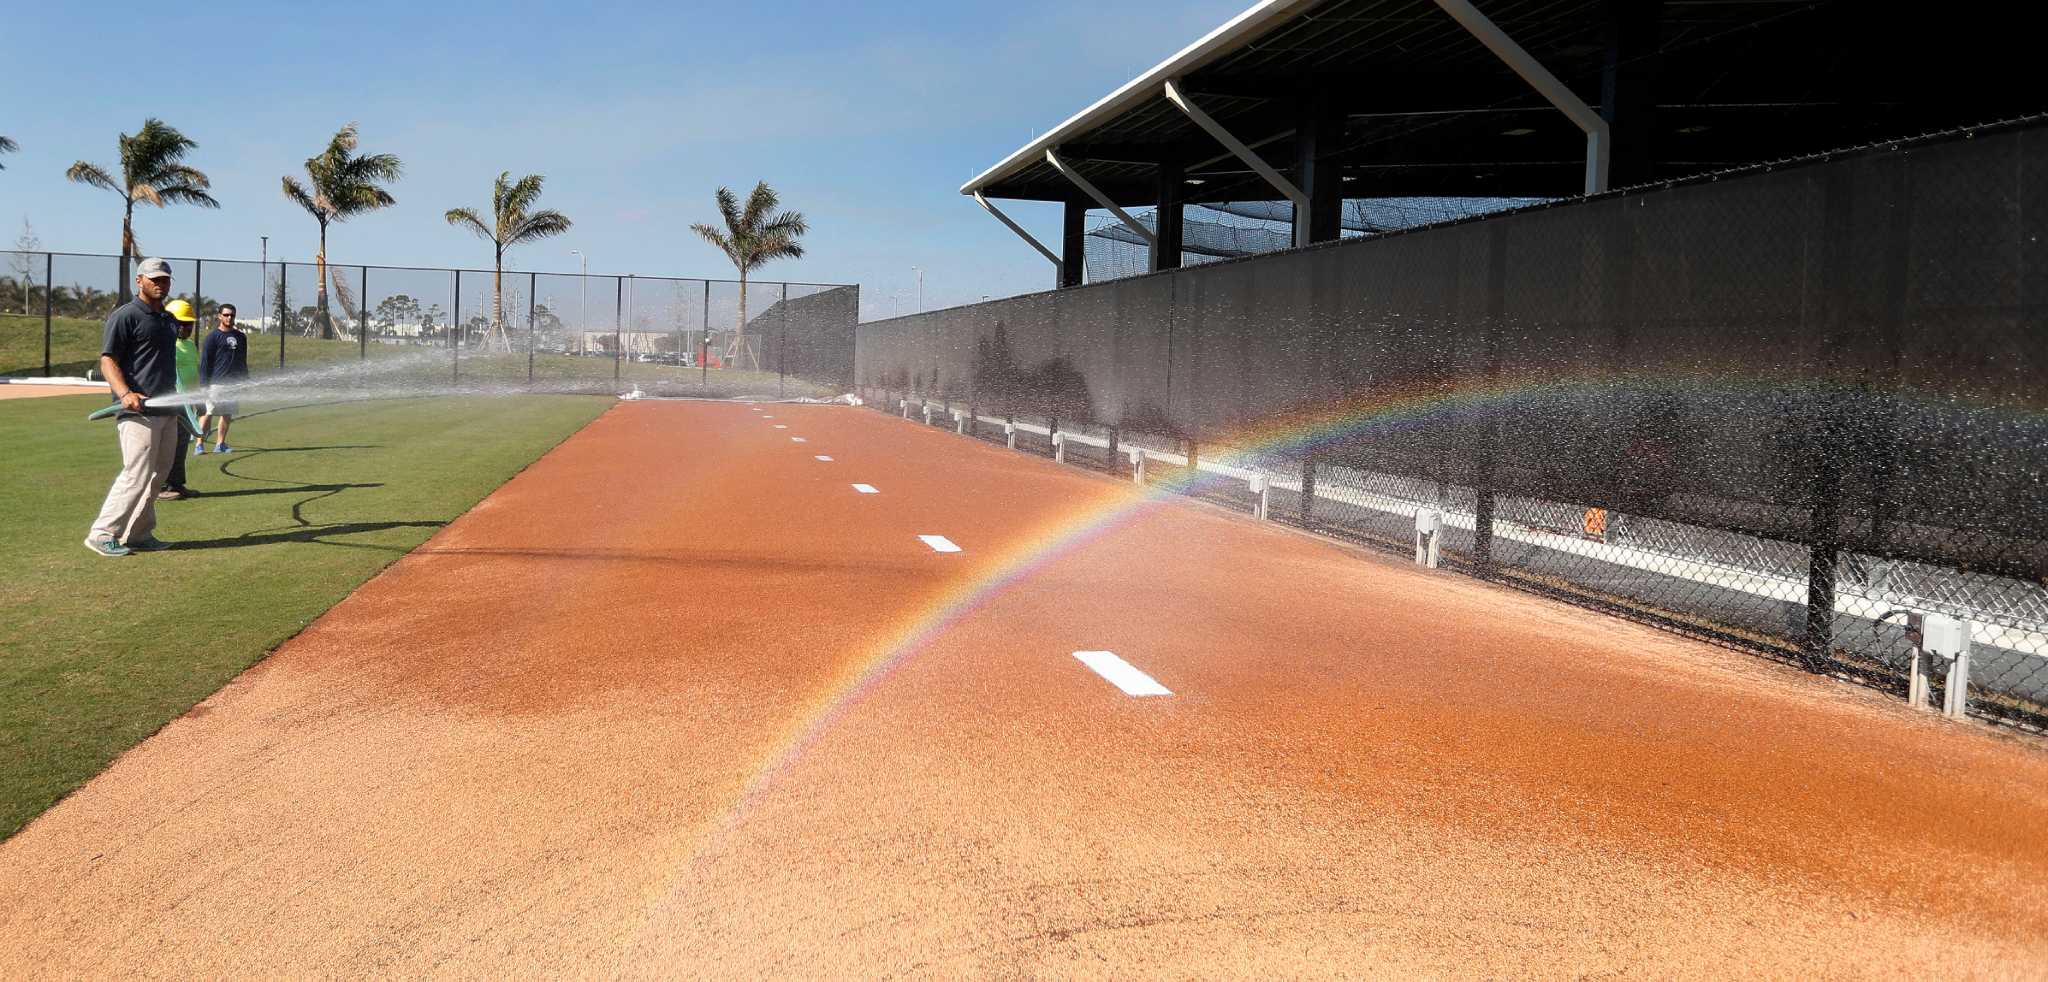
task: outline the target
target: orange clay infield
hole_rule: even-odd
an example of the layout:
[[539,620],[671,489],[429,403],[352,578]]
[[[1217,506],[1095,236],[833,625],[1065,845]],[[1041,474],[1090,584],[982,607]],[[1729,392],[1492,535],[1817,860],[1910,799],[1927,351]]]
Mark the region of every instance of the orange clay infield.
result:
[[[2048,754],[2017,738],[1913,715],[1880,695],[1471,580],[1417,569],[1180,499],[1143,505],[1131,486],[868,412],[820,406],[622,403],[346,600],[257,667],[135,749],[0,848],[0,976],[848,976],[853,975],[2048,976]],[[1132,698],[1074,658],[1076,650],[1111,650],[1173,692]],[[1106,514],[1071,548],[1040,556],[1042,536]],[[935,553],[920,534],[944,535],[964,551]]]

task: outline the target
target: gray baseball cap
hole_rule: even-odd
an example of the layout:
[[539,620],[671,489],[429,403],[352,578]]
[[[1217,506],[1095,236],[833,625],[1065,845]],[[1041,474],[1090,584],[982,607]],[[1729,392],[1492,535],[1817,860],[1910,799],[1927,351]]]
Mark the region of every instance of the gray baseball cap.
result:
[[143,259],[137,268],[137,275],[144,278],[169,278],[173,275],[170,266],[164,259],[151,257]]

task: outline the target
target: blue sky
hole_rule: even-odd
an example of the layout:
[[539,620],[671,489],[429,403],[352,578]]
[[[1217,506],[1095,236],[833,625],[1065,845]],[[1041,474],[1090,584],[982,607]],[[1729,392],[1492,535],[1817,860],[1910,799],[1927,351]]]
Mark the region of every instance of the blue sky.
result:
[[[1052,267],[956,191],[967,178],[1230,17],[1248,0],[1053,0],[1011,3],[549,4],[448,4],[429,1],[315,8],[271,3],[181,3],[142,19],[114,18],[93,4],[29,4],[10,12],[0,130],[22,146],[0,162],[0,248],[11,247],[26,216],[47,250],[108,253],[118,250],[119,201],[105,191],[65,182],[61,171],[77,158],[113,166],[116,136],[156,114],[200,143],[191,161],[211,176],[222,209],[138,210],[138,236],[149,253],[254,259],[267,233],[272,259],[309,260],[316,247],[314,222],[282,198],[278,185],[348,120],[360,123],[364,151],[399,153],[407,167],[394,208],[364,216],[330,232],[330,259],[340,263],[489,266],[488,245],[444,224],[450,206],[487,207],[490,181],[500,170],[547,175],[545,201],[577,222],[571,234],[514,252],[508,266],[571,272],[576,248],[590,254],[591,272],[730,277],[731,266],[687,227],[714,218],[712,190],[767,179],[813,223],[806,259],[770,265],[761,278],[862,284],[864,317],[886,316],[915,300],[914,265],[926,268],[925,305],[939,307],[1050,287]],[[1058,239],[1057,208],[1020,202],[1010,212],[1047,242]]]

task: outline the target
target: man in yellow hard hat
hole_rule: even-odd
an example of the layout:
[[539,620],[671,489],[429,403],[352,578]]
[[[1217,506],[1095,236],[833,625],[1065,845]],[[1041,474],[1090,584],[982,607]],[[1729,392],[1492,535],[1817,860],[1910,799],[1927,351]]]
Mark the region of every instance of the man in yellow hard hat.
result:
[[[177,322],[174,356],[177,391],[181,393],[198,392],[199,352],[193,337],[196,319],[191,303],[183,299],[175,299],[165,304],[164,308]],[[186,486],[186,449],[193,436],[181,418],[177,427],[177,449],[164,485],[156,495],[162,500],[175,500],[190,496],[192,492]],[[180,410],[181,414],[188,414],[189,410]]]

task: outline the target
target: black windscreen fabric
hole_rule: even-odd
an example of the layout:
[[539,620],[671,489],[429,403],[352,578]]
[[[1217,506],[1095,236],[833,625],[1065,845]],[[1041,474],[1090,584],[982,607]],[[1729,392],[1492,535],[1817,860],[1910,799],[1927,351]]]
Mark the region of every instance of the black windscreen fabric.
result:
[[1954,139],[1859,151],[1812,163],[861,325],[857,345],[858,383],[972,401],[1023,417],[1047,417],[1325,460],[1352,467],[1877,555],[2041,580],[2048,570],[2048,185],[2048,132],[2038,122]]

